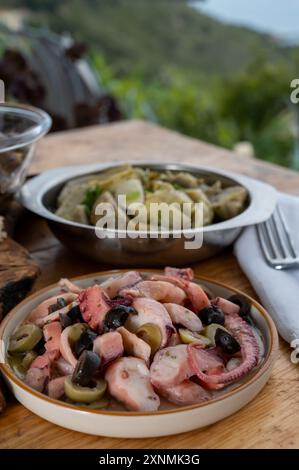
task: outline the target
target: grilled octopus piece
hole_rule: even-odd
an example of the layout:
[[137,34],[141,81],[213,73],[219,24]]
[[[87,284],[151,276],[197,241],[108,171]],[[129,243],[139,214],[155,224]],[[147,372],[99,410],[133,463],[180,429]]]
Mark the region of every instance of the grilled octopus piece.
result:
[[105,378],[108,383],[108,387],[110,394],[125,405],[128,410],[137,411],[155,411],[159,408],[160,404],[159,396],[155,393],[150,381],[150,373],[144,361],[138,358],[132,357],[122,357],[113,362],[108,368],[106,373]]
[[136,285],[131,288],[125,288],[120,291],[120,295],[127,296],[125,295],[130,295],[133,297],[145,297],[150,298],[163,303],[168,302],[179,304],[183,303],[186,297],[185,292],[180,288],[169,282],[163,281],[156,281],[147,280],[136,283]]
[[196,314],[190,310],[180,305],[172,303],[165,303],[164,305],[168,312],[170,316],[173,323],[181,325],[190,330],[198,332],[202,330],[202,322]]
[[136,271],[129,271],[119,276],[110,278],[102,283],[101,286],[110,298],[112,299],[117,296],[120,290],[129,287],[133,286],[142,280],[140,273]]
[[184,268],[180,269],[178,268],[166,267],[164,271],[165,276],[167,276],[173,279],[177,279],[179,282],[183,283],[182,289],[183,289],[191,306],[193,311],[197,312],[208,306],[210,303],[209,299],[202,287],[192,281],[194,278],[194,274],[192,268]]

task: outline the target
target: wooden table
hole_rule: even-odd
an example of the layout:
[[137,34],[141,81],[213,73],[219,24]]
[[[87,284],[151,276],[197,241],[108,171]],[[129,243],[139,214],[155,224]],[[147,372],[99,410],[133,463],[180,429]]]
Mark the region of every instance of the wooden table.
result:
[[[299,398],[298,389],[299,383],[298,366],[293,365],[290,360],[290,351],[287,345],[281,340],[280,345],[280,353],[271,378],[267,385],[256,399],[236,414],[207,428],[175,436],[152,439],[116,439],[86,435],[64,429],[47,422],[31,413],[11,398],[4,414],[0,416],[0,448],[182,448],[299,448],[299,423],[298,416]],[[46,169],[69,164],[132,159],[147,159],[189,162],[237,171],[271,183],[281,190],[295,194],[299,194],[299,174],[258,160],[241,157],[224,150],[139,121],[132,121],[118,124],[92,127],[84,130],[67,132],[49,136],[39,144],[30,172],[34,174]],[[68,277],[106,269],[107,267],[72,254],[51,235],[44,221],[26,213],[19,222],[16,234],[17,240],[29,249],[33,258],[41,267],[41,275],[34,286],[36,290],[58,280],[61,276]],[[256,296],[248,280],[241,271],[231,251],[227,250],[222,255],[196,265],[195,272],[232,285],[243,290],[254,297]]]

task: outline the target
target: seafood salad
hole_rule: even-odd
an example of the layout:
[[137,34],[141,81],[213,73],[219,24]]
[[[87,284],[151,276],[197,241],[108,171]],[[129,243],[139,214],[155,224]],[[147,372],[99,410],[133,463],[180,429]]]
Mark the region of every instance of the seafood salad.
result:
[[[236,184],[224,188],[220,180],[211,182],[207,178],[195,176],[193,173],[181,171],[159,171],[126,165],[92,175],[80,177],[67,182],[58,196],[56,214],[65,219],[84,224],[96,225],[98,221],[102,216],[95,208],[100,204],[110,204],[116,209],[121,223],[129,222],[132,213],[118,201],[118,196],[126,196],[127,207],[131,204],[138,204],[139,208],[144,207],[150,214],[149,208],[152,203],[158,204],[162,203],[171,204],[176,203],[177,207],[172,209],[175,217],[180,218],[188,226],[196,228],[229,219],[241,213],[245,208],[248,197],[247,190],[242,186]],[[203,215],[199,221],[195,215],[195,203],[203,203]],[[138,229],[148,229],[153,226],[153,222],[149,219],[146,224]],[[184,207],[184,203],[189,203],[192,209],[189,213]],[[159,219],[158,228],[163,228],[163,223]]]
[[61,293],[45,300],[31,311],[26,321],[13,332],[8,343],[8,362],[15,373],[30,387],[55,399],[95,409],[111,409],[120,405],[131,411],[155,412],[164,404],[182,406],[197,404],[212,399],[224,388],[239,381],[258,365],[263,355],[263,347],[251,314],[251,306],[245,296],[235,294],[228,299],[217,297],[194,281],[193,271],[189,268],[180,269],[167,267],[162,274],[145,274],[135,271],[129,271],[83,289],[66,278],[59,282]]

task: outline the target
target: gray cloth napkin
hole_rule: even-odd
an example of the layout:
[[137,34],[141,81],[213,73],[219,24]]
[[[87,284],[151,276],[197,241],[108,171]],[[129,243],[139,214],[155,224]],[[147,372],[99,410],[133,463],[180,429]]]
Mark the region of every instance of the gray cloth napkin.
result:
[[[262,303],[272,317],[280,334],[286,341],[290,343],[295,339],[299,339],[299,268],[288,270],[278,271],[268,266],[264,258],[259,242],[255,226],[252,226],[245,229],[237,240],[234,247],[234,252],[242,269],[249,279],[260,298]],[[287,222],[290,231],[295,245],[299,252],[299,198],[284,194],[280,194],[278,202]]]

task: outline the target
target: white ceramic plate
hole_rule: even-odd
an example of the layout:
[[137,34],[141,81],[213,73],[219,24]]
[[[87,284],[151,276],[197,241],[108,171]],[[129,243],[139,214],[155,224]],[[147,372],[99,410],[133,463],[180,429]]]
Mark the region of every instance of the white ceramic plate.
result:
[[[70,405],[61,401],[55,400],[33,390],[16,377],[6,361],[6,352],[9,337],[18,325],[24,321],[34,307],[47,298],[53,295],[58,295],[59,291],[57,285],[52,285],[27,298],[11,311],[2,323],[0,331],[0,368],[8,385],[19,402],[34,413],[49,421],[66,428],[85,433],[112,437],[135,438],[154,437],[175,434],[210,425],[236,412],[256,397],[269,378],[278,348],[278,336],[273,322],[265,310],[255,301],[247,296],[252,304],[252,314],[257,326],[262,333],[265,350],[265,355],[258,367],[237,384],[218,393],[212,400],[196,405],[181,407],[173,407],[150,413],[140,412],[89,410],[83,407]],[[233,294],[240,292],[223,284],[201,278],[196,280],[214,292],[215,296],[228,297]],[[101,273],[92,274],[74,279],[76,283],[82,287],[86,287],[96,282],[103,281],[112,275],[116,275],[123,271],[110,271]]]

